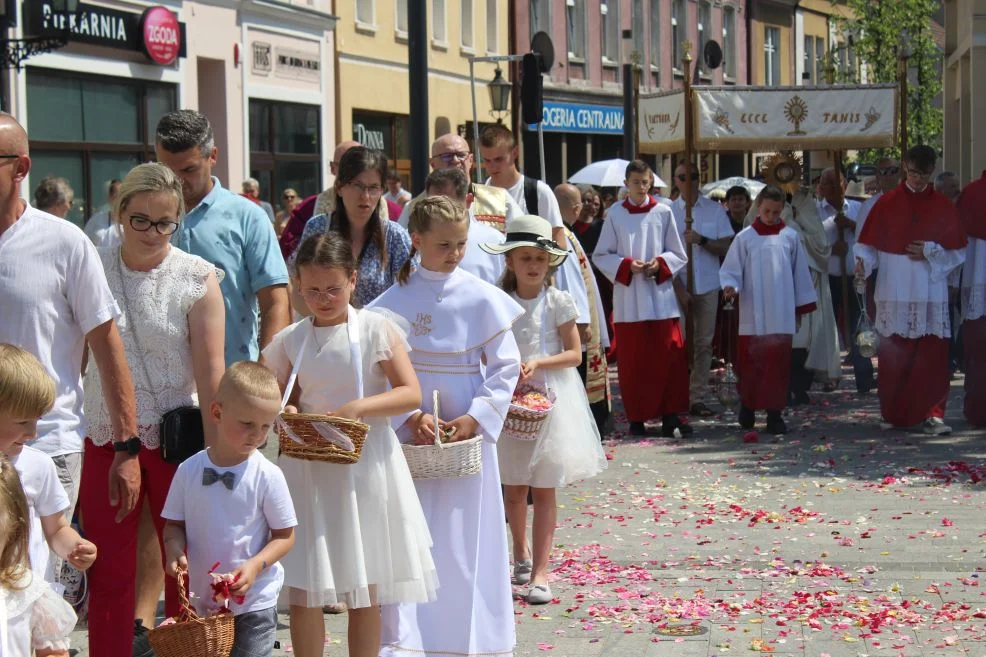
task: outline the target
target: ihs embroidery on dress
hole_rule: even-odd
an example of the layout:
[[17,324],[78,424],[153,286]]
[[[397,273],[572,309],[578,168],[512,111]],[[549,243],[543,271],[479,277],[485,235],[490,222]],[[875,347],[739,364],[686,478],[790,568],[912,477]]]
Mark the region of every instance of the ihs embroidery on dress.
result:
[[411,325],[413,334],[417,336],[421,336],[429,334],[431,331],[432,315],[425,313],[418,313],[414,321]]

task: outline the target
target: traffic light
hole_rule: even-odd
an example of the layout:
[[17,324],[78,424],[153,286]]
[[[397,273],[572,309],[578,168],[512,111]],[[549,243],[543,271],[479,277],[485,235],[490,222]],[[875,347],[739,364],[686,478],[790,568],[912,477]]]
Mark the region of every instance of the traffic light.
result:
[[542,122],[543,112],[543,86],[540,56],[534,53],[529,53],[523,56],[522,66],[521,95],[522,117],[524,124],[536,124]]

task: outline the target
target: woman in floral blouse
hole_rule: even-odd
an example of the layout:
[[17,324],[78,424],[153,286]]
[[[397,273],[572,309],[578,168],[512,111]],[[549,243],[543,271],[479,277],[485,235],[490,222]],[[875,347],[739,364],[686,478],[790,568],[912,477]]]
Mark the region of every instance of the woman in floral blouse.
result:
[[[404,228],[395,222],[382,220],[379,214],[379,200],[386,188],[387,161],[381,153],[360,146],[350,149],[340,160],[335,184],[336,210],[330,215],[316,215],[307,222],[298,244],[302,244],[310,237],[331,230],[338,232],[350,241],[357,264],[357,281],[351,304],[358,308],[363,307],[395,283],[398,272],[409,257],[411,244],[409,235]],[[300,298],[295,294],[296,310],[307,314],[307,309],[298,305]],[[294,253],[288,264],[294,277]]]

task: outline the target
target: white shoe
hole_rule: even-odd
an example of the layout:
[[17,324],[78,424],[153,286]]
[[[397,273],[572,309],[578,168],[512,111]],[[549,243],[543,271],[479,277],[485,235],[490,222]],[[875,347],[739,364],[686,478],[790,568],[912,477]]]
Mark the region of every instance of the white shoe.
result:
[[533,567],[532,560],[528,559],[529,560],[519,560],[515,561],[513,571],[512,584],[517,585],[524,585],[530,582]]
[[888,431],[894,429],[894,425],[886,421],[881,417],[879,424],[881,431]]
[[925,434],[934,435],[946,435],[950,434],[952,430],[950,426],[946,425],[942,419],[937,417],[930,417],[923,422],[923,430]]
[[550,587],[546,584],[545,584],[531,586],[526,597],[528,603],[537,605],[550,603],[552,601],[553,597]]

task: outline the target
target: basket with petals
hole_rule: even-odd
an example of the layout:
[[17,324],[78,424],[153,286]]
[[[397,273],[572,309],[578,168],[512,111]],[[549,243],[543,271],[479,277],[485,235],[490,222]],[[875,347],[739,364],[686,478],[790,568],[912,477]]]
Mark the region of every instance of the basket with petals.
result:
[[355,464],[359,459],[369,428],[367,424],[354,420],[318,414],[283,413],[278,418],[277,426],[281,455],[304,460],[343,464]]
[[177,572],[178,592],[181,608],[179,613],[170,624],[165,624],[148,632],[148,639],[157,657],[227,657],[233,648],[235,615],[227,610],[214,616],[201,617],[194,611],[188,599],[183,569]]
[[506,417],[501,435],[517,440],[532,441],[538,438],[542,425],[552,411],[556,396],[550,390],[533,385],[523,385],[516,388]]
[[456,478],[474,475],[482,471],[482,440],[480,435],[461,440],[454,440],[454,430],[450,431],[441,428],[439,417],[439,393],[436,389],[432,394],[435,423],[435,442],[431,445],[402,444],[402,450],[413,479],[431,479]]

